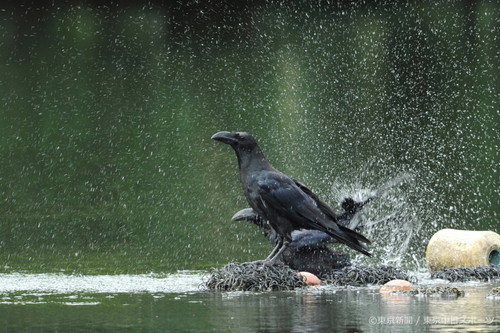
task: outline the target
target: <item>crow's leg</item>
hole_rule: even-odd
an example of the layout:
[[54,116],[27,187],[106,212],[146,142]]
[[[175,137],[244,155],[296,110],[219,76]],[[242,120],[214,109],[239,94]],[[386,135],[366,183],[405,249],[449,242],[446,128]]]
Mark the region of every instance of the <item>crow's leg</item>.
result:
[[[284,242],[283,237],[279,236],[278,235],[278,240],[277,244],[273,249],[269,255],[264,259],[251,262],[251,263],[262,264],[273,264],[277,253],[281,254]],[[274,260],[270,260],[274,258]]]
[[275,262],[283,252],[289,245],[290,241],[286,240],[284,240],[281,236],[280,238],[277,245],[269,255],[268,257],[262,260],[260,260],[252,262],[252,263],[269,265],[273,265]]
[[281,246],[272,257],[271,254],[269,257],[265,259],[266,263],[272,265],[279,257],[283,252],[289,245],[290,241],[286,240],[283,240]]
[[273,249],[272,252],[262,261],[267,261],[274,257],[279,250],[280,250],[283,245],[283,239],[280,235],[277,244]]

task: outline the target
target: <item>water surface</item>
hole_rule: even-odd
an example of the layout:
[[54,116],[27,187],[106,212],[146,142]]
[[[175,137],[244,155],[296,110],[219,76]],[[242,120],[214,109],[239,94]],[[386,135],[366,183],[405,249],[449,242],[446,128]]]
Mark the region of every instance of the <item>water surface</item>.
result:
[[[435,296],[427,297],[380,294],[377,286],[361,287],[343,287],[325,286],[311,287],[285,292],[214,292],[206,290],[203,285],[204,272],[184,272],[166,275],[71,276],[58,274],[0,274],[0,326],[6,331],[46,331],[73,332],[94,330],[105,331],[151,331],[193,332],[216,331],[248,332],[265,331],[314,332],[328,331],[379,332],[467,331],[484,332],[497,332],[500,326],[500,299],[486,296],[492,287],[499,284],[470,282],[452,285],[466,291],[463,298]],[[451,285],[443,280],[429,280],[425,274],[420,274],[420,286]]]

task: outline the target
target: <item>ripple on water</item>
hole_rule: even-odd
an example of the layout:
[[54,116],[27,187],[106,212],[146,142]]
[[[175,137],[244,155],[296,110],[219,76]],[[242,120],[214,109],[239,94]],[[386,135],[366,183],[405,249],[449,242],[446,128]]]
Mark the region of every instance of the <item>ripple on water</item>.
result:
[[66,294],[78,292],[99,293],[137,293],[141,292],[156,293],[180,293],[198,291],[202,290],[202,276],[201,272],[191,271],[179,271],[178,273],[167,275],[152,274],[132,275],[84,275],[46,274],[26,274],[20,273],[0,274],[0,294],[25,291],[49,292],[53,293]]

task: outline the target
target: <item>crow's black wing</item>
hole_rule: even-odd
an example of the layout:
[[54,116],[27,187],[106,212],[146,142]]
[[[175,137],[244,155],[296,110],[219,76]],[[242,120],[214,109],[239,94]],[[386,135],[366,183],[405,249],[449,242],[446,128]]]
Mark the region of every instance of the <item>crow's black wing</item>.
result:
[[[314,230],[300,229],[292,232],[292,241],[289,246],[298,248],[307,246],[310,247],[315,247],[337,242],[338,241],[329,235],[319,230]],[[247,208],[239,211],[233,215],[232,220],[235,221],[248,221],[264,229],[267,237],[272,236],[271,228],[267,220],[265,220],[251,208]],[[274,240],[277,237],[273,237]]]
[[[339,225],[332,219],[330,215],[323,212],[325,210],[334,214],[333,210],[315,196],[313,197],[298,186],[295,181],[288,177],[277,172],[268,172],[265,177],[258,178],[258,196],[261,202],[261,209],[272,211],[272,214],[284,218],[293,224],[294,229],[314,229],[323,231],[343,243],[367,255],[371,255],[359,241],[371,244],[368,239],[354,231]],[[318,205],[318,200],[321,204],[320,208]],[[309,189],[308,192],[312,193]]]
[[335,221],[339,218],[338,214],[327,204],[320,199],[319,198],[319,197],[306,186],[302,183],[294,179],[295,184],[305,193],[314,200],[319,209],[327,216],[331,219]]
[[[294,182],[289,178],[279,173],[268,173],[266,178],[258,180],[259,196],[263,204],[261,205],[266,209],[272,211],[274,214],[285,218],[292,223],[297,229],[302,228],[316,229],[321,226],[321,220],[325,220],[324,216],[311,197],[298,188]],[[323,227],[334,227],[332,226],[324,225]]]
[[292,233],[292,241],[290,244],[291,247],[295,247],[299,248],[304,247],[309,247],[316,248],[328,244],[337,242],[337,240],[332,237],[324,232],[319,230],[307,230],[303,229],[301,230],[297,230]]

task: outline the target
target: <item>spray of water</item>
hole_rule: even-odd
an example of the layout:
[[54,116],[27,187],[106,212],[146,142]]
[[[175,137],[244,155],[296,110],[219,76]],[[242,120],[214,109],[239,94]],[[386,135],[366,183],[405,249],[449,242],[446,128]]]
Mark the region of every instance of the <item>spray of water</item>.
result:
[[361,255],[356,255],[353,260],[355,263],[369,265],[380,264],[413,268],[419,267],[423,262],[422,246],[418,245],[425,241],[420,232],[426,220],[430,218],[430,212],[416,200],[408,189],[415,187],[418,181],[415,175],[408,173],[403,173],[388,179],[384,184],[377,184],[369,180],[374,178],[372,170],[369,168],[358,174],[359,178],[355,181],[336,179],[332,191],[332,197],[339,198],[352,197],[359,202],[371,196],[377,196],[363,210],[360,217],[366,226],[361,232],[371,240],[373,244],[370,249],[373,254],[373,258],[367,258]]

